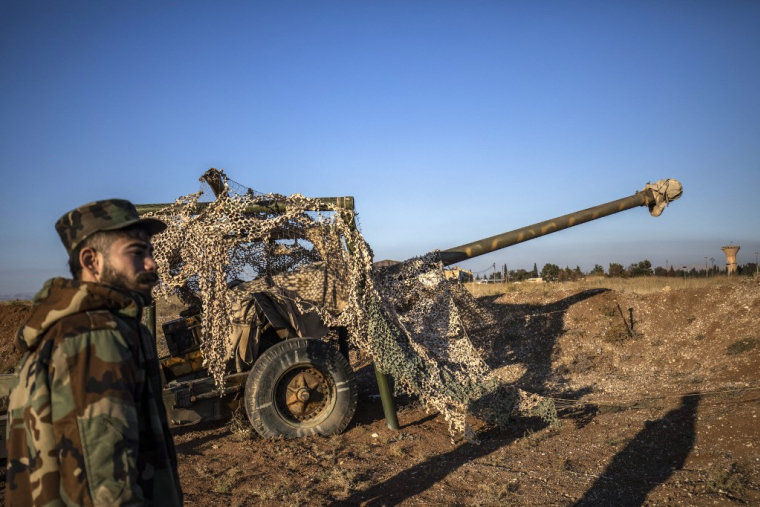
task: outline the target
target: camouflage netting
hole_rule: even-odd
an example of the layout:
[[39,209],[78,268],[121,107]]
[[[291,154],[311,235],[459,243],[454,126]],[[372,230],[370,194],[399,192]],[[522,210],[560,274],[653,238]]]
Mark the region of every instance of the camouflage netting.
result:
[[372,250],[354,225],[355,213],[302,196],[264,195],[236,186],[219,171],[221,182],[214,202],[202,203],[209,190],[179,198],[174,204],[154,214],[168,223],[167,230],[154,238],[155,257],[162,278],[155,295],[164,298],[176,293],[185,304],[202,308],[203,355],[210,373],[221,386],[231,354],[230,330],[240,323],[241,309],[254,293],[263,292],[296,308],[301,315],[318,315],[326,327],[346,326],[352,343],[371,357],[377,368],[395,378],[397,391],[418,395],[425,407],[444,414],[452,434],[475,440],[467,421],[468,414],[504,426],[514,413],[538,416],[548,421],[557,418],[552,402],[496,381],[467,335],[467,325],[483,318],[469,294],[461,287],[446,280],[436,252],[384,269],[372,269]]

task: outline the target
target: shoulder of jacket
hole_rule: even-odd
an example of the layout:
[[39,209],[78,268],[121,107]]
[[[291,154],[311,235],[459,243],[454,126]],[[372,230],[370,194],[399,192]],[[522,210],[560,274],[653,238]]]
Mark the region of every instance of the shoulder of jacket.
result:
[[76,336],[102,332],[112,332],[121,334],[133,331],[123,318],[107,310],[93,310],[78,313],[67,316],[61,319],[46,332],[44,339],[57,341]]

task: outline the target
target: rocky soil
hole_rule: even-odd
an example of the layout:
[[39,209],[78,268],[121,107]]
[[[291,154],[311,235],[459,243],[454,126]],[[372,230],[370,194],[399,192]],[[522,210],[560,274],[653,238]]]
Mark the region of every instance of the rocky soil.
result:
[[[474,421],[481,443],[452,442],[442,416],[426,413],[413,398],[398,398],[400,431],[387,430],[371,367],[357,357],[355,364],[361,387],[359,408],[352,424],[342,435],[286,441],[265,441],[251,433],[243,416],[176,431],[181,477],[187,505],[365,505],[369,506],[462,505],[685,505],[760,505],[760,280],[740,280],[696,289],[662,290],[649,294],[601,289],[568,289],[558,285],[529,293],[515,292],[478,298],[480,305],[498,321],[498,328],[473,339],[496,374],[524,388],[554,398],[560,413],[557,424],[547,426],[532,420],[515,420],[507,430]],[[0,367],[7,371],[19,359],[12,349],[12,334],[28,310],[24,304],[0,305]]]

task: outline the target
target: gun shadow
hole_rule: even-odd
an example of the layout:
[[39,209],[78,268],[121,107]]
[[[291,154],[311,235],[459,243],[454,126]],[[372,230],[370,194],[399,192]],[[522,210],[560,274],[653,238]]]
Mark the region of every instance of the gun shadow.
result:
[[[517,427],[511,428],[505,436],[505,431],[491,430],[478,436],[482,439],[480,444],[465,443],[448,452],[440,454],[408,468],[380,483],[376,484],[365,490],[354,492],[348,499],[332,501],[330,507],[361,505],[365,507],[395,506],[423,492],[442,480],[459,468],[469,462],[490,454],[522,437],[528,427],[524,424]],[[533,421],[534,425],[532,431],[540,428],[541,423]]]
[[600,288],[587,290],[549,304],[500,304],[495,302],[501,295],[480,297],[479,301],[482,311],[487,312],[487,316],[492,324],[486,328],[478,329],[474,334],[487,337],[473,340],[480,349],[486,351],[484,359],[490,368],[494,369],[511,364],[522,364],[526,370],[514,384],[518,387],[545,395],[560,394],[566,398],[576,398],[588,393],[590,389],[551,391],[547,389],[546,383],[552,376],[555,383],[560,384],[565,380],[560,372],[552,372],[552,360],[556,353],[556,345],[559,338],[563,335],[565,314],[571,306],[590,298],[609,291],[609,289]]
[[658,485],[663,483],[677,470],[682,468],[695,443],[696,435],[695,427],[697,410],[701,396],[688,394],[682,397],[680,406],[670,411],[658,420],[645,422],[645,427],[620,452],[615,455],[606,469],[579,501],[574,504],[575,507],[603,506],[614,505],[624,507],[642,506],[645,502],[647,495]]

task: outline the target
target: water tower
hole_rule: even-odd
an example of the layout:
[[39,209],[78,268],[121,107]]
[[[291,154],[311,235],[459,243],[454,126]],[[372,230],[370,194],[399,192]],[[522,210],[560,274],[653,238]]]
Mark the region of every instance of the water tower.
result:
[[736,273],[737,269],[737,264],[736,259],[737,253],[740,249],[740,246],[734,245],[729,245],[721,248],[726,255],[727,261],[727,274],[730,275]]

